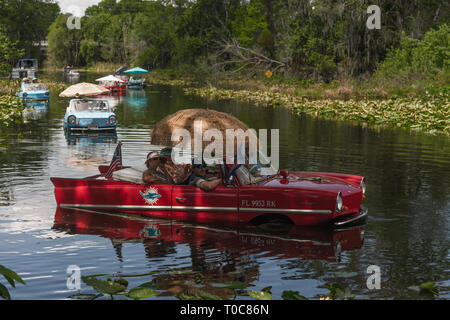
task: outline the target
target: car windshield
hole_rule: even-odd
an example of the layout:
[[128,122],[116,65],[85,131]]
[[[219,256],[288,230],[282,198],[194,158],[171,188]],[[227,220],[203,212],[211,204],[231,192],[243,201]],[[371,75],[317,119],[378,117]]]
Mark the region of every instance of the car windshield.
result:
[[72,100],[71,104],[71,108],[74,112],[93,111],[109,111],[109,106],[107,102],[108,101],[100,100]]
[[262,166],[259,162],[258,164],[250,164],[252,165],[244,164],[239,166],[236,170],[236,174],[241,184],[245,186],[251,184],[260,182],[269,178],[276,174],[278,172],[272,167],[267,168]]
[[28,84],[24,84],[24,91],[41,91],[46,90],[46,88],[45,84],[41,83],[30,83]]

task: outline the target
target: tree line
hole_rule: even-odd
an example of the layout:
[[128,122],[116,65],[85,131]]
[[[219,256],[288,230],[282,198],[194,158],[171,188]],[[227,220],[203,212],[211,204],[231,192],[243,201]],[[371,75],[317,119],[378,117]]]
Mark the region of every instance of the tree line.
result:
[[39,42],[45,41],[47,36],[49,27],[55,20],[60,12],[59,5],[52,0],[0,0],[1,15],[0,16],[0,76],[8,75],[12,65],[16,63],[18,58],[24,57],[35,58],[42,60],[45,58],[44,52],[39,48]]
[[[397,49],[413,45],[425,39],[427,33],[440,30],[439,37],[447,41],[439,45],[448,51],[448,24],[450,20],[450,3],[445,0],[223,0],[152,0],[104,0],[96,5],[89,7],[82,18],[80,30],[67,28],[68,14],[58,14],[58,10],[52,11],[54,18],[48,27],[46,18],[37,23],[42,27],[28,33],[22,30],[21,34],[41,36],[46,25],[48,45],[47,61],[54,66],[66,65],[89,66],[99,62],[136,65],[151,69],[158,68],[184,68],[193,72],[226,72],[231,74],[243,72],[251,75],[271,69],[274,73],[309,79],[329,81],[333,79],[352,78],[367,79]],[[366,23],[370,14],[366,11],[371,4],[380,7],[381,29],[368,29]],[[448,55],[440,51],[440,56],[432,59],[437,61],[436,69],[448,67]],[[56,5],[48,0],[31,0],[30,2],[47,6]],[[25,37],[11,37],[11,41],[30,41]],[[26,1],[15,0],[10,2],[24,3]],[[389,68],[392,64],[383,64]]]

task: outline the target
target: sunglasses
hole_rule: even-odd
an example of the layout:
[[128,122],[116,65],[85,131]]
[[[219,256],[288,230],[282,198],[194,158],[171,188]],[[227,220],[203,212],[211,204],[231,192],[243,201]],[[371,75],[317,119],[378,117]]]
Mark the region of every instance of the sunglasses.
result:
[[148,161],[158,161],[162,159],[160,158],[152,158],[150,159],[146,160]]

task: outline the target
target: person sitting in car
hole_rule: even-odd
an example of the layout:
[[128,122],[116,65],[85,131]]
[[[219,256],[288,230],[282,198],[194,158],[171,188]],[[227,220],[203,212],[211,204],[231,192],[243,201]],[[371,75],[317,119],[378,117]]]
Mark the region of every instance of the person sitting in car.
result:
[[161,164],[159,168],[165,175],[168,179],[170,183],[178,185],[187,183],[190,176],[192,172],[192,164],[175,164],[172,159],[172,148],[168,147],[161,150],[160,154],[160,158]]
[[143,181],[145,184],[160,183],[164,183],[168,184],[170,182],[169,181],[160,168],[161,166],[161,158],[159,153],[157,152],[151,152],[147,155],[147,159],[145,163],[148,169],[143,172]]
[[188,184],[191,185],[197,186],[199,188],[204,191],[210,191],[214,190],[217,186],[221,184],[221,179],[219,178],[214,178],[211,180],[207,179],[207,174],[206,165],[204,164],[194,164],[193,167],[193,173],[190,175]]

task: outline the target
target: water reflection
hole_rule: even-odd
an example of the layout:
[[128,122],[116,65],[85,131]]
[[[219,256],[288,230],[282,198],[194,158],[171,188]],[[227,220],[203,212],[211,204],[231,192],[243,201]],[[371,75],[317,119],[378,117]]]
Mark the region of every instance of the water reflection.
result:
[[65,135],[68,145],[73,145],[86,146],[94,144],[117,144],[117,132],[89,133],[82,133],[78,134],[71,132],[66,131]]
[[121,94],[111,94],[109,95],[101,95],[96,98],[104,100],[107,100],[110,106],[114,111],[124,100],[124,96]]
[[[121,263],[128,260],[123,251],[126,244],[143,244],[145,258],[151,263],[158,262],[157,270],[150,270],[153,276],[151,282],[162,292],[161,296],[174,296],[183,292],[188,292],[194,288],[201,288],[224,298],[231,298],[236,295],[235,291],[220,285],[226,283],[238,283],[241,289],[251,287],[263,275],[262,262],[271,260],[284,261],[320,260],[330,262],[340,261],[341,252],[360,249],[363,243],[364,229],[359,227],[343,230],[334,230],[326,228],[301,228],[293,226],[282,227],[274,225],[261,228],[250,225],[242,225],[237,229],[188,224],[176,221],[151,219],[140,216],[135,216],[93,212],[86,210],[78,210],[57,208],[52,229],[71,235],[96,235],[109,238],[117,259]],[[169,257],[188,255],[190,264],[168,264]]]
[[24,110],[23,111],[23,116],[25,119],[32,120],[38,120],[43,118],[47,114],[49,106],[50,105],[48,101],[28,101],[23,103]]
[[68,146],[68,152],[62,157],[66,159],[66,166],[79,171],[87,171],[92,170],[98,166],[109,163],[111,149],[115,149],[118,139],[116,132],[86,133],[75,134],[66,132],[65,135]]
[[126,104],[131,107],[138,109],[142,109],[147,107],[149,102],[149,98],[146,97],[146,93],[144,89],[140,89],[142,90],[129,90],[127,91],[127,95],[125,99]]
[[[345,251],[360,249],[363,243],[364,230],[362,226],[339,230],[328,228],[309,228],[286,225],[269,224],[257,227],[249,224],[242,224],[236,229],[231,229],[215,226],[197,225],[176,221],[156,219],[133,215],[124,215],[104,212],[102,213],[85,210],[58,208],[55,214],[55,222],[53,228],[71,234],[85,234],[98,235],[111,239],[114,247],[125,242],[141,242],[144,246],[148,258],[161,257],[176,248],[177,245],[188,244],[195,259],[206,252],[198,253],[208,246],[222,252],[233,251],[236,256],[247,257],[252,254],[261,254],[265,257],[294,258],[309,260],[339,261],[341,253]],[[158,248],[152,249],[156,244]]]

